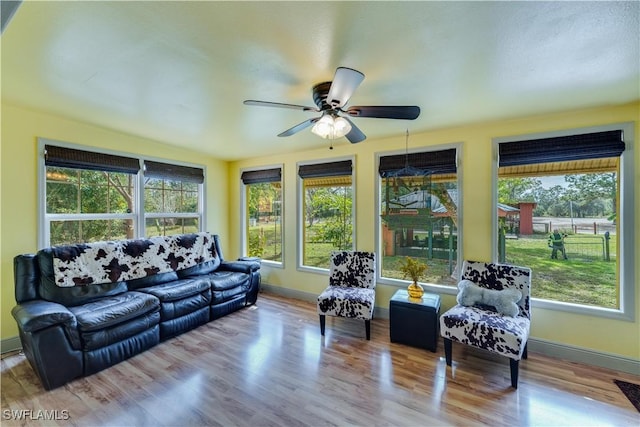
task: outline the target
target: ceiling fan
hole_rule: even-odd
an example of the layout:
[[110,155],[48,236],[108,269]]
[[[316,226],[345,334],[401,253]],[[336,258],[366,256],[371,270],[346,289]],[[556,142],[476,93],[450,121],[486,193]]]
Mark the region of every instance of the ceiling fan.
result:
[[339,67],[336,71],[333,81],[320,83],[312,87],[313,99],[318,108],[299,105],[255,100],[244,100],[245,105],[285,108],[317,112],[321,113],[320,117],[308,119],[279,134],[279,137],[290,136],[308,127],[313,125],[312,132],[326,139],[336,139],[344,136],[352,143],[357,143],[366,139],[365,134],[348,117],[362,117],[413,120],[419,116],[421,109],[417,106],[354,106],[346,108],[347,103],[356,89],[364,79],[364,74],[351,68]]

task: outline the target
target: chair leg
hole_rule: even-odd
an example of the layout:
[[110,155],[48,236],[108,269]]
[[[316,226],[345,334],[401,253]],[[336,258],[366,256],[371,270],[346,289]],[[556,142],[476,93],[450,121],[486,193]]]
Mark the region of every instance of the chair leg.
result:
[[365,320],[366,340],[370,340],[370,320]]
[[528,357],[528,343],[526,343],[525,346],[522,357],[522,359],[527,359]]
[[518,382],[519,366],[519,360],[512,359],[508,359],[510,360],[511,384],[514,389],[517,389]]
[[449,366],[453,365],[452,364],[452,342],[450,339],[446,338],[443,337],[444,343],[445,354],[446,364]]
[[320,320],[320,324],[321,334],[323,337],[325,334],[325,324],[326,316],[324,315],[319,315]]

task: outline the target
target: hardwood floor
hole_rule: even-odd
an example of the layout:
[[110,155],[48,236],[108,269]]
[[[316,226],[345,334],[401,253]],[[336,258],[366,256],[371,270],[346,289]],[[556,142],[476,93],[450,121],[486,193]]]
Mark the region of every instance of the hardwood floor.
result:
[[640,415],[612,381],[616,378],[640,384],[640,376],[556,360],[530,352],[527,360],[521,362],[519,389],[510,388],[508,360],[453,344],[454,368],[446,367],[441,341],[436,353],[389,342],[388,319],[372,320],[371,341],[365,341],[364,322],[327,317],[326,336],[321,338],[315,304],[262,293],[257,305],[222,318],[159,345],[129,360],[87,378],[79,379],[52,391],[45,392],[22,353],[5,356],[1,362],[1,425],[155,426],[159,425],[266,426],[387,425],[402,426],[459,425],[595,425],[638,426]]

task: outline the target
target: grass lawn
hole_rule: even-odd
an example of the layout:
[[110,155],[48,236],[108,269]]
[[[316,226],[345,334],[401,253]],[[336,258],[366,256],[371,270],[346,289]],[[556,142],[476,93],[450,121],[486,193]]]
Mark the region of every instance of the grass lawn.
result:
[[[267,260],[282,262],[282,252],[281,229],[280,223],[274,222],[268,223],[260,223],[255,226],[249,227],[250,255],[255,256],[260,256],[262,259]],[[259,249],[259,253],[251,253],[253,248],[251,247],[252,243],[250,243],[260,241],[262,246]]]
[[547,235],[535,235],[514,239],[509,239],[505,242],[506,250],[506,263],[530,267],[533,273],[532,284],[532,296],[536,298],[588,305],[595,305],[608,308],[617,308],[618,304],[615,255],[616,239],[615,235],[611,237],[612,259],[607,261],[593,257],[582,257],[579,253],[572,254],[570,245],[567,246],[568,260],[550,258],[551,251],[547,246]]
[[[547,247],[547,234],[542,234],[506,240],[506,263],[530,267],[533,273],[532,284],[532,296],[536,298],[572,303],[612,308],[618,308],[618,298],[615,255],[616,251],[616,236],[612,234],[610,242],[611,261],[605,261],[595,256],[585,256],[578,251],[573,253],[574,247],[567,245],[568,260],[558,259],[550,259],[551,250]],[[279,240],[280,232],[279,224],[262,224],[250,228],[251,233],[262,232],[265,242],[263,259],[281,260],[282,248]],[[322,243],[308,242],[305,246],[305,256],[304,265],[322,268],[329,268],[329,257],[332,252],[340,249],[330,243]],[[448,260],[418,258],[429,266],[423,282],[456,285],[455,280],[450,277]],[[402,279],[402,274],[399,270],[401,256],[388,256],[383,258],[382,277]]]
[[[456,281],[451,276],[448,260],[436,259],[432,259],[430,260],[425,258],[413,257],[426,264],[428,267],[424,278],[421,279],[421,282],[443,284],[456,285]],[[383,258],[382,272],[382,276],[388,278],[403,279],[403,275],[400,269],[401,264],[400,261],[404,259],[404,256],[387,256]],[[455,270],[455,260],[453,267]]]

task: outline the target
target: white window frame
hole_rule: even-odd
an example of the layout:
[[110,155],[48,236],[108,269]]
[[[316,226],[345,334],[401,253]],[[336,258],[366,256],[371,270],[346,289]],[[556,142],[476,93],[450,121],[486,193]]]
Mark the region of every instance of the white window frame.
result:
[[[378,254],[384,254],[384,243],[382,240],[382,221],[380,215],[380,209],[382,198],[382,179],[378,171],[381,157],[394,155],[420,153],[456,149],[456,175],[458,198],[458,228],[456,268],[452,275],[457,277],[462,262],[463,256],[462,252],[464,235],[463,230],[463,186],[462,149],[463,145],[461,142],[453,143],[422,147],[413,148],[408,150],[396,150],[376,153],[376,163],[375,176],[376,194],[374,202],[374,210],[376,217],[375,226],[375,239]],[[383,259],[382,255],[377,258],[377,265],[376,282],[387,285],[394,286],[401,288],[406,288],[408,284],[408,280],[404,280],[382,277],[382,265]],[[457,294],[457,290],[456,286],[433,283],[425,283],[421,282],[421,286],[428,292],[453,295]]]
[[281,172],[281,182],[280,219],[282,250],[282,262],[265,259],[261,260],[262,265],[285,269],[285,255],[284,234],[285,230],[284,225],[285,196],[284,185],[285,176],[284,171],[284,164],[273,164],[264,166],[248,168],[244,168],[239,171],[240,195],[241,228],[241,253],[246,256],[248,252],[248,237],[246,223],[248,216],[248,207],[246,202],[247,198],[247,185],[244,184],[241,177],[243,172],[257,171],[262,170],[280,168]]
[[353,225],[352,230],[352,247],[354,251],[357,247],[356,236],[356,230],[357,226],[356,222],[357,198],[355,181],[356,173],[356,161],[355,154],[351,156],[347,156],[310,161],[296,162],[296,168],[297,190],[297,223],[298,225],[296,242],[297,240],[297,270],[328,275],[329,273],[329,268],[323,268],[304,265],[304,240],[305,215],[304,206],[305,199],[304,188],[304,179],[299,176],[298,171],[300,166],[316,164],[330,163],[350,160],[352,165],[351,181],[352,201],[352,205],[351,220]]
[[[619,247],[617,253],[618,271],[618,287],[620,298],[620,307],[616,309],[532,298],[533,307],[629,321],[635,321],[635,286],[636,280],[635,257],[635,216],[634,212],[635,200],[635,192],[634,167],[635,131],[633,122],[621,123],[548,132],[493,138],[492,193],[492,203],[494,214],[492,220],[492,236],[497,236],[498,230],[497,198],[499,159],[499,143],[514,142],[528,140],[616,130],[623,130],[625,149],[620,157],[620,171],[618,179],[619,189],[619,209],[617,238]],[[498,259],[497,237],[492,242],[492,257],[494,261]]]
[[[206,182],[206,169],[204,166],[158,158],[145,157],[141,159],[141,171],[138,175],[138,180],[140,188],[138,200],[140,204],[140,216],[142,217],[140,237],[146,237],[146,219],[183,218],[198,219],[199,227],[200,232],[206,229],[204,210],[205,212],[205,190],[204,186]],[[203,184],[198,184],[198,211],[194,213],[190,212],[173,213],[159,212],[150,213],[144,212],[144,195],[145,187],[144,160],[183,166],[199,168],[203,169],[204,176],[204,180]]]
[[[153,217],[179,217],[198,218],[199,231],[206,230],[205,216],[206,172],[206,166],[153,157],[143,157],[124,152],[93,147],[61,141],[38,137],[38,191],[38,249],[50,247],[50,222],[62,220],[92,220],[115,219],[133,219],[134,238],[145,238],[146,213],[144,211],[144,174],[143,169],[145,160],[198,168],[202,169],[204,174],[204,184],[199,184],[198,213],[175,213],[171,214],[157,213],[149,214]],[[97,213],[85,214],[46,214],[46,168],[44,155],[45,145],[53,145],[72,149],[118,156],[124,156],[138,159],[141,168],[134,181],[136,195],[135,206],[135,211],[130,214]]]

